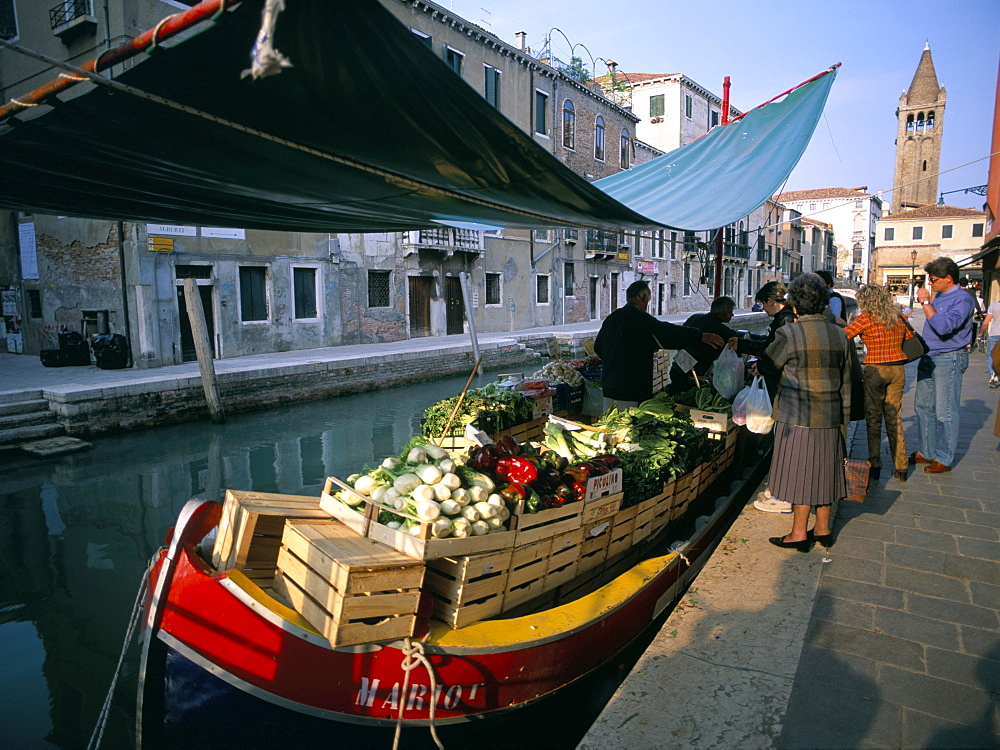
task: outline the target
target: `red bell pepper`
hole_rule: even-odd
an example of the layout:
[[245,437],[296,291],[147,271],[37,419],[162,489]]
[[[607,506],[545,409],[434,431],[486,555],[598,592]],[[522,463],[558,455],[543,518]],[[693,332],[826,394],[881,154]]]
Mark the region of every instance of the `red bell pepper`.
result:
[[498,478],[511,482],[530,484],[536,481],[539,475],[537,466],[527,457],[511,456],[505,456],[498,459],[494,470]]
[[496,445],[502,455],[516,456],[520,454],[520,447],[516,439],[508,435],[503,435],[496,444]]

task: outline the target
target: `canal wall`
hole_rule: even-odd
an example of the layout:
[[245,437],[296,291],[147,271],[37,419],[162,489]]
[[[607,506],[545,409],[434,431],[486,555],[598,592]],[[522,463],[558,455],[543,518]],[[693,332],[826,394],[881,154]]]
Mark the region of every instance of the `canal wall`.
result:
[[[237,413],[367,391],[471,372],[475,359],[468,345],[348,357],[324,361],[303,361],[273,366],[264,364],[232,372],[217,372],[218,388],[226,413]],[[131,382],[97,388],[86,386],[43,389],[42,394],[69,435],[85,437],[199,420],[209,416],[201,379],[196,374],[184,377],[148,377]],[[523,344],[509,341],[481,347],[484,369],[513,368],[535,369],[542,362],[539,353]]]

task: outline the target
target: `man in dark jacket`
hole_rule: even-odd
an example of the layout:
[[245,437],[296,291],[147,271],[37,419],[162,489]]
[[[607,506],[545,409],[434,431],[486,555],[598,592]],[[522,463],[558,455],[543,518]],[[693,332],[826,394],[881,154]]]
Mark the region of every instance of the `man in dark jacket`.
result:
[[[698,313],[691,316],[685,321],[684,326],[695,328],[703,332],[710,332],[718,335],[725,341],[738,337],[738,332],[726,325],[733,319],[736,302],[730,297],[724,296],[713,300],[708,313]],[[720,350],[700,341],[685,349],[696,361],[693,370],[700,376],[705,375],[720,354]],[[679,393],[696,387],[695,379],[675,363],[670,368],[670,393]]]
[[718,349],[724,345],[723,339],[714,333],[703,333],[695,329],[660,321],[646,311],[651,297],[648,285],[645,281],[636,281],[626,289],[626,305],[611,313],[604,321],[595,342],[595,351],[602,360],[602,387],[606,406],[615,401],[623,409],[652,398],[653,354],[660,349],[681,349],[701,342]]

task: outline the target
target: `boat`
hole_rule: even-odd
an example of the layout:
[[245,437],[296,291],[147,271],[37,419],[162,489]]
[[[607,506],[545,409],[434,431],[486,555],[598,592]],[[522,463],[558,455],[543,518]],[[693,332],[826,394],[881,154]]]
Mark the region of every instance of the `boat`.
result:
[[[198,545],[219,525],[223,506],[205,499],[189,500],[153,565],[143,631],[136,741],[142,748],[202,745],[222,741],[239,746],[328,746],[332,736],[358,738],[362,743],[386,746],[397,726],[411,736],[463,737],[463,745],[485,729],[549,699],[612,662],[622,649],[658,628],[714,550],[766,470],[766,451],[741,446],[744,459],[721,473],[685,515],[624,556],[583,594],[572,583],[524,614],[503,614],[454,629],[434,620],[421,636],[335,648],[305,618],[239,570],[216,570]],[[741,429],[745,442],[755,438]]]

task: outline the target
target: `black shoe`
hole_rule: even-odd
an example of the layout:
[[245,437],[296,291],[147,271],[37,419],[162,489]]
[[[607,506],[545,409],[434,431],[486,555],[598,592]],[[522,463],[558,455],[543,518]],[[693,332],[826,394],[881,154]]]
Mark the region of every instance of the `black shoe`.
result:
[[811,548],[813,544],[813,540],[809,538],[801,541],[786,542],[782,536],[768,538],[770,543],[778,547],[788,549],[794,549],[800,552],[808,552]]
[[899,481],[906,482],[908,478],[908,474],[906,470],[897,470],[894,474],[894,478]]
[[881,474],[881,466],[870,466],[869,470],[868,475],[869,482],[879,479]]
[[807,532],[808,536],[808,539],[812,540],[818,543],[826,549],[829,549],[833,544],[833,536],[832,532],[824,535],[815,535],[812,529]]

